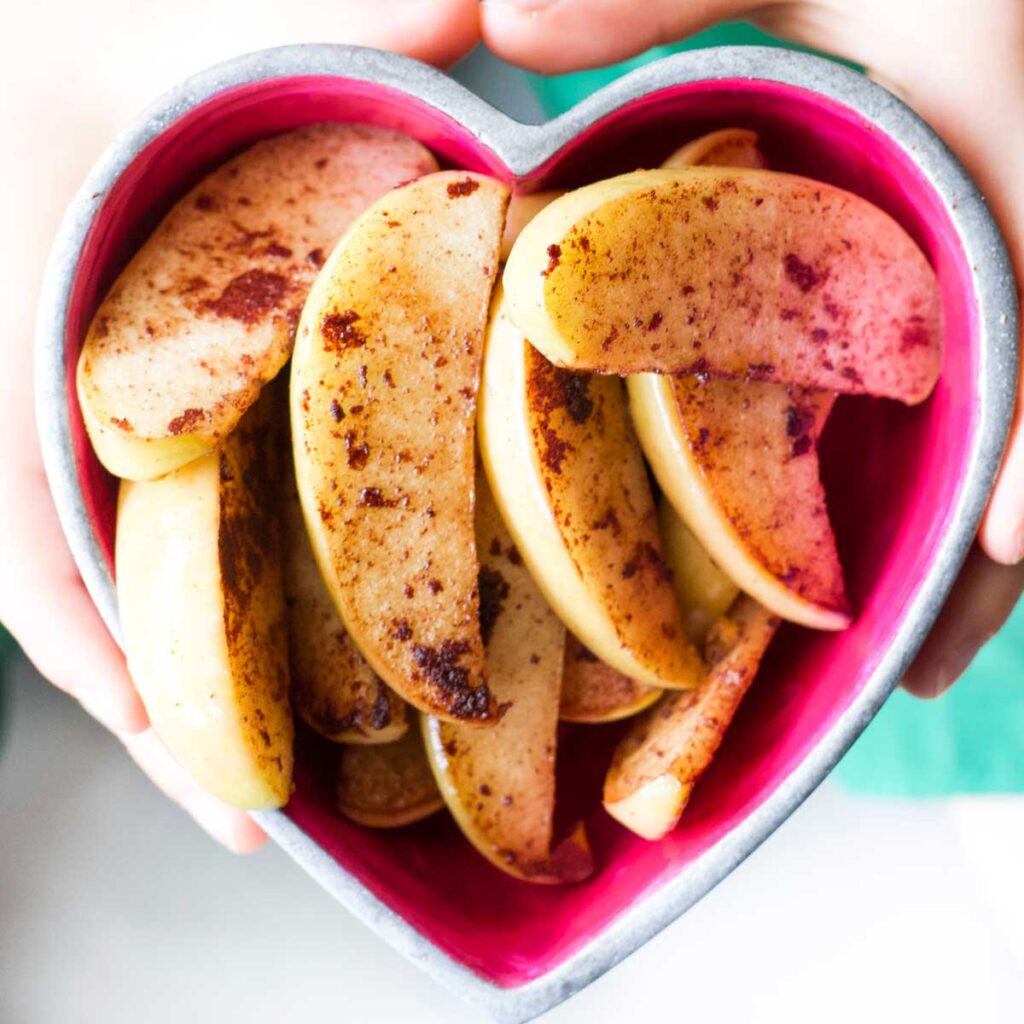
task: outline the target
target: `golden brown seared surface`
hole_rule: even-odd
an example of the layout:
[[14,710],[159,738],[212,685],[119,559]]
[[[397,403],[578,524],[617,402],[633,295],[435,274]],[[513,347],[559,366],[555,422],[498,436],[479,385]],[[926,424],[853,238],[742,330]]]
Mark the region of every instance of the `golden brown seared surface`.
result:
[[664,692],[658,688],[636,682],[602,661],[571,634],[567,634],[566,640],[559,717],[566,721],[598,723],[617,720],[640,712],[654,702]]
[[313,555],[298,497],[289,453],[288,470],[282,485],[282,531],[284,547],[284,583],[288,614],[288,638],[292,705],[305,722],[328,739],[353,743],[386,743],[397,739],[407,730],[406,704],[371,669],[344,628]]
[[340,754],[336,791],[338,808],[344,816],[363,825],[380,828],[398,827],[418,821],[441,809],[444,805],[426,757],[421,734],[417,727],[392,743],[343,747]]
[[230,432],[264,385],[280,370],[291,350],[295,325],[310,284],[339,237],[363,209],[395,185],[435,169],[433,157],[417,142],[392,132],[363,125],[317,124],[261,141],[213,172],[174,206],[115,282],[92,322],[81,356],[79,381],[83,400],[100,429],[112,428],[114,439],[149,441],[195,436],[211,446]]
[[787,588],[812,604],[842,613],[849,612],[842,573],[820,477],[817,450],[820,434],[836,396],[792,386],[679,377],[673,379],[674,393],[682,427],[693,458],[709,491],[753,558]]
[[395,190],[364,215],[330,259],[304,310],[292,374],[292,420],[300,495],[318,559],[346,627],[371,665],[395,691],[424,711],[459,720],[487,722],[497,710],[487,687],[483,642],[480,637],[474,528],[474,427],[483,338],[508,195],[508,188],[491,178],[444,171]]
[[157,737],[199,784],[229,804],[248,809],[279,807],[289,799],[292,781],[292,719],[289,706],[284,603],[274,489],[278,476],[271,439],[273,395],[268,394],[249,411],[238,428],[220,448],[158,479],[122,482],[119,495],[116,546],[118,602],[129,667]]
[[[682,810],[695,782],[711,762],[733,717],[755,676],[763,655],[780,621],[751,599],[742,596],[734,606],[725,625],[713,628],[708,644],[709,655],[719,654],[702,685],[696,690],[671,695],[636,720],[617,748],[605,782],[604,801],[606,805],[625,799],[661,776],[672,776],[683,786],[683,796],[677,812]],[[722,642],[715,636],[716,630],[730,635]]]
[[[935,274],[912,239],[884,212],[850,193],[796,176],[754,169],[692,167],[634,173],[568,194],[547,207],[524,229],[509,258],[505,284],[515,322],[540,348],[565,365],[610,373],[661,372],[713,373],[751,380],[772,380],[837,391],[893,397],[912,404],[928,397],[938,376],[941,353],[940,298]],[[542,302],[559,342],[552,349],[537,326],[522,316],[521,300],[536,293],[542,289]],[[563,225],[567,210],[579,208],[589,194],[598,206]]]
[[579,834],[566,839],[566,849],[552,857],[551,846],[555,788],[555,755],[565,631],[520,558],[481,472],[478,476],[476,522],[481,584],[481,616],[493,694],[505,710],[500,722],[486,731],[432,719],[423,720],[429,753],[444,797],[465,835],[489,859],[510,874],[542,882],[573,881],[589,872],[589,858],[585,852],[585,837]]
[[621,645],[630,648],[639,662],[656,668],[667,686],[691,686],[699,659],[684,632],[672,585],[671,573],[662,556],[655,506],[640,447],[633,429],[622,382],[613,377],[577,373],[554,366],[532,346],[525,345],[526,379],[530,429],[550,507],[568,552],[589,590],[598,595],[612,620]]
[[280,453],[277,447],[276,395],[268,394],[252,408],[219,451],[220,501],[218,552],[224,607],[224,628],[237,702],[242,709],[241,721],[244,739],[259,760],[266,759],[283,775],[290,776],[293,727],[288,695],[287,633],[282,583],[279,522],[273,497],[281,471]]

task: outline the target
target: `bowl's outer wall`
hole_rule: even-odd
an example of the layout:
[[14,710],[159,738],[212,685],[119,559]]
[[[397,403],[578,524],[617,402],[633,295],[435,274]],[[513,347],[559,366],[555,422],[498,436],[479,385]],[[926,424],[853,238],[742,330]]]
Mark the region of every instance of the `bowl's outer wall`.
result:
[[[710,128],[741,124],[758,130],[774,167],[810,175],[860,193],[896,216],[929,255],[941,281],[945,324],[944,374],[932,398],[916,410],[872,399],[840,399],[824,440],[823,473],[857,618],[852,628],[839,636],[783,630],[714,765],[698,788],[679,829],[659,844],[644,843],[613,823],[599,808],[600,783],[618,727],[575,727],[562,735],[559,817],[585,817],[600,870],[591,882],[574,888],[532,887],[507,878],[480,859],[444,817],[390,835],[361,830],[333,814],[329,791],[306,769],[286,813],[300,829],[398,915],[457,961],[498,986],[516,987],[554,971],[658,890],[699,867],[707,887],[729,867],[708,871],[706,855],[744,823],[766,816],[770,800],[831,737],[830,762],[800,784],[804,796],[882,701],[938,606],[935,596],[947,583],[965,550],[1001,447],[1012,395],[1013,362],[1007,339],[983,338],[977,254],[966,255],[955,204],[977,202],[967,179],[952,176],[964,195],[943,194],[920,168],[922,154],[902,146],[860,113],[820,94],[782,82],[740,77],[670,83],[604,114],[536,167],[528,162],[529,146],[462,127],[453,116],[388,85],[336,75],[290,75],[231,87],[189,106],[132,158],[109,190],[90,198],[94,208],[66,298],[64,386],[80,493],[109,575],[113,540],[113,483],[98,465],[84,436],[74,391],[74,360],[91,315],[119,268],[177,196],[223,158],[259,137],[316,120],[359,120],[396,128],[421,139],[449,164],[490,172],[526,188],[575,184],[638,166],[656,166],[671,149]],[[1004,283],[997,282],[1007,336],[1012,332],[1014,311]],[[992,274],[1006,278],[1005,257],[995,235]],[[308,763],[327,761],[330,751],[308,739]],[[539,131],[496,118],[491,126],[507,133]],[[918,127],[919,137],[936,148],[927,159],[947,159],[939,143]]]

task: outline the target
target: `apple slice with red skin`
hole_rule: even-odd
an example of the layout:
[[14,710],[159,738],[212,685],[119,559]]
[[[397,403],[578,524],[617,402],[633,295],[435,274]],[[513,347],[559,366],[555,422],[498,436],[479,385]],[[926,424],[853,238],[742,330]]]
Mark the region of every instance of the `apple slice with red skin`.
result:
[[289,358],[298,313],[321,264],[342,234],[362,211],[395,185],[437,169],[436,160],[419,142],[394,132],[362,124],[311,124],[256,143],[212,172],[178,201],[116,279],[92,321],[79,358],[77,384],[83,418],[99,460],[116,476],[133,479],[154,479],[203,455],[224,439]]
[[698,653],[685,636],[669,573],[663,561],[650,482],[630,417],[623,383],[613,377],[574,373],[554,366],[506,319],[500,294],[496,298],[488,331],[480,400],[479,435],[481,455],[495,497],[524,560],[561,620],[598,657],[630,678],[654,687],[685,688],[696,685],[704,671]]
[[477,482],[476,528],[480,564],[481,628],[486,644],[490,686],[504,713],[497,723],[485,730],[424,716],[422,722],[427,751],[441,794],[466,837],[481,854],[503,871],[523,880],[551,884],[578,881],[589,875],[592,865],[585,833],[579,827],[552,850],[556,748],[565,630],[519,556],[481,472]]
[[635,172],[583,187],[550,203],[525,226],[510,253],[503,278],[508,317],[554,365],[620,375],[644,372],[685,373],[797,384],[812,388],[889,397],[914,405],[929,396],[938,377],[941,354],[941,312],[937,277],[915,242],[891,217],[863,199],[835,187],[790,174],[743,168],[692,167]]
[[376,828],[396,828],[419,821],[442,809],[444,804],[430,768],[419,729],[412,729],[393,742],[371,745],[343,746],[339,761],[336,792],[338,810],[347,818],[365,826]]
[[[662,538],[678,564],[672,566],[687,626],[710,622],[700,607],[693,609],[687,588],[696,582],[713,583],[718,566],[748,593],[782,617],[814,628],[841,629],[850,622],[843,577],[820,480],[817,451],[818,440],[835,396],[782,384],[642,373],[627,380],[634,423],[648,459],[665,496],[707,553],[704,559],[688,539],[685,525],[662,506]],[[754,132],[728,129],[695,140],[672,156],[677,167],[687,161],[738,160],[742,166],[765,166]],[[733,597],[725,589],[712,614],[724,612]]]
[[842,629],[851,622],[841,568],[820,479],[816,448],[820,432],[835,398],[832,394],[792,386],[750,385],[740,381],[718,380],[703,381],[695,377],[659,378],[629,381],[632,414],[647,457],[664,493],[712,559],[736,584],[784,618],[816,629]]
[[751,598],[743,596],[738,599],[726,620],[712,628],[706,648],[713,663],[705,680],[697,690],[672,694],[634,721],[625,737],[620,741],[605,780],[603,802],[609,814],[640,837],[651,840],[660,839],[676,826],[697,780],[711,762],[734,715],[755,676],[762,657],[780,621]]

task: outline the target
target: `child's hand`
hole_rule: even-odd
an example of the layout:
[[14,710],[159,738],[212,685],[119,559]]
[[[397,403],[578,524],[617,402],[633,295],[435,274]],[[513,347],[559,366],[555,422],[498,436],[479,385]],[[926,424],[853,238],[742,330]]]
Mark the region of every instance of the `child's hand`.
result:
[[[847,57],[863,65],[922,114],[957,153],[981,187],[1005,234],[1019,281],[1024,281],[1024,60],[1024,5],[1018,0],[822,0],[815,2],[780,2],[773,0],[608,0],[482,0],[481,11],[482,34],[491,49],[512,62],[542,73],[558,73],[620,61],[653,46],[673,42],[722,20],[748,19],[787,39]],[[973,551],[941,618],[907,678],[907,687],[919,695],[935,696],[953,683],[1009,614],[1024,584],[1024,394],[1019,393],[1017,414],[1004,463],[978,538],[988,557]]]
[[[288,25],[279,24],[265,11],[252,11],[241,40],[225,29],[238,15],[234,5],[181,4],[176,13],[146,4],[139,23],[139,9],[124,0],[109,0],[102,17],[87,11],[85,23],[54,26],[44,10],[34,26],[49,56],[43,63],[31,42],[33,25],[25,26],[30,40],[25,55],[11,55],[0,80],[0,119],[16,139],[0,199],[0,223],[4,223],[7,243],[0,252],[0,276],[4,281],[5,327],[0,339],[0,411],[0,618],[44,676],[79,701],[86,710],[116,734],[146,774],[215,838],[236,852],[257,848],[265,837],[248,815],[225,805],[199,788],[156,739],[127,671],[124,658],[108,633],[80,579],[60,529],[42,467],[32,399],[32,332],[38,276],[61,211],[105,136],[115,129],[109,83],[88,59],[89,52],[112,56],[140,48],[139,39],[124,42],[117,32],[129,34],[134,27],[159,39],[183,62],[173,78],[192,71],[194,26],[200,21],[228,47],[224,52],[199,58],[201,64],[239,50],[286,41],[343,35],[346,41],[400,49],[422,59],[447,64],[460,58],[478,39],[477,0],[437,0],[428,6],[417,0],[374,0],[374,4],[299,4]],[[120,99],[130,66],[112,70]]]

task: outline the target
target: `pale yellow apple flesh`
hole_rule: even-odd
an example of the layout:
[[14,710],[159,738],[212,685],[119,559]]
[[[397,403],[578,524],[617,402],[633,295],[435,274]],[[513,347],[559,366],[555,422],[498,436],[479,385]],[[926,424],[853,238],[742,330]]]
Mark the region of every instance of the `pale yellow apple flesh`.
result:
[[488,859],[506,873],[534,882],[551,883],[578,881],[590,873],[591,864],[584,833],[578,830],[551,850],[555,791],[555,759],[565,631],[521,560],[482,475],[478,481],[476,519],[480,563],[481,627],[485,638],[491,687],[504,712],[499,722],[485,731],[428,717],[422,719],[427,751],[442,795],[465,836]]
[[272,395],[268,395],[249,410],[237,428],[219,449],[155,481],[122,482],[117,513],[116,568],[119,611],[130,672],[148,713],[154,731],[175,758],[202,787],[229,804],[250,810],[283,806],[292,791],[293,729],[288,700],[287,642],[274,493],[279,470],[273,457]]
[[[617,747],[605,781],[603,803],[609,814],[640,837],[651,840],[660,839],[676,826],[695,784],[713,758],[734,715],[755,676],[762,657],[777,628],[779,619],[748,597],[740,597],[730,613],[732,642],[708,671],[707,678],[696,691],[672,694],[635,721]],[[712,649],[720,645],[713,636],[708,645]]]
[[630,419],[623,384],[616,378],[576,374],[554,367],[512,326],[499,295],[489,325],[480,402],[480,447],[489,482],[518,548],[548,600],[568,628],[602,660],[630,678],[649,686],[683,688],[695,686],[703,672],[699,656],[685,636],[668,571],[661,555],[654,504],[644,463]]
[[483,338],[509,189],[492,178],[460,172],[439,172],[393,191],[359,218],[328,259],[302,312],[292,365],[291,396],[293,443],[299,492],[316,559],[346,628],[367,661],[387,685],[421,710],[454,720],[486,723],[495,719],[496,705],[488,689],[478,612],[478,567],[474,534],[474,427]]
[[337,807],[343,815],[356,823],[375,828],[395,828],[418,822],[445,807],[427,760],[420,729],[411,729],[404,736],[391,743],[342,747],[339,762],[336,791]]
[[791,383],[839,392],[866,393],[917,404],[929,395],[938,376],[941,354],[941,315],[937,278],[918,246],[892,218],[866,201],[834,187],[792,175],[756,169],[691,167],[635,172],[583,187],[550,203],[523,229],[509,256],[503,278],[509,319],[549,360],[564,367],[617,374],[646,372],[689,373]]
[[294,327],[307,292],[323,260],[356,216],[394,185],[437,169],[432,155],[416,141],[393,132],[364,125],[317,124],[259,142],[206,177],[173,207],[114,283],[92,321],[78,362],[78,395],[86,427],[99,460],[117,477],[151,479],[196,459],[229,434],[265,384],[278,373],[291,352]]
[[678,516],[670,502],[662,495],[658,505],[659,528],[666,560],[673,574],[673,580],[685,628],[690,638],[700,649],[711,626],[727,612],[739,593],[739,587],[717,565],[700,542]]
[[[401,737],[408,728],[405,702],[387,687],[362,656],[343,626],[313,554],[295,484],[294,472],[289,471],[282,484],[282,538],[284,550],[284,583],[288,621],[288,643],[292,704],[296,713],[314,730],[331,741],[355,744],[391,743]],[[287,468],[292,469],[290,454]]]
[[636,682],[600,660],[571,634],[567,634],[566,640],[559,716],[561,720],[582,723],[599,723],[619,720],[639,713],[652,705],[664,693],[662,689]]

